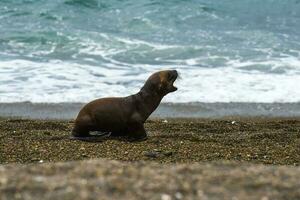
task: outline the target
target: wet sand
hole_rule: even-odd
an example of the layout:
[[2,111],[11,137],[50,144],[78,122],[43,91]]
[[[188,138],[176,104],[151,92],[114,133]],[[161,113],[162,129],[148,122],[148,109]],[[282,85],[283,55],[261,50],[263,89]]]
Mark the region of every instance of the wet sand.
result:
[[[300,103],[206,103],[196,102],[194,103],[161,103],[151,116],[153,118],[220,118],[230,116],[259,117],[257,116],[276,117],[300,117]],[[0,103],[0,116],[5,117],[16,117],[28,119],[63,119],[67,120],[74,119],[83,105],[85,103],[42,103],[20,102],[15,103]]]
[[[132,199],[140,199],[142,195],[156,199],[172,199],[178,190],[181,195],[193,198],[201,196],[210,198],[231,197],[245,198],[249,195],[257,198],[268,197],[272,199],[291,199],[300,198],[299,190],[300,138],[300,118],[250,118],[228,117],[220,119],[151,119],[145,124],[149,137],[147,141],[132,143],[118,139],[105,139],[95,142],[87,142],[68,139],[74,121],[13,119],[1,118],[0,123],[0,144],[1,148],[0,161],[2,165],[0,169],[0,189],[3,199],[8,199],[18,191],[21,198],[29,194],[30,199],[40,199],[41,195],[47,194],[49,199],[58,197],[65,199],[72,199],[77,192],[84,198],[98,199],[93,194],[102,194],[104,198],[117,198],[123,196]],[[31,165],[18,165],[14,163],[25,163]],[[85,161],[89,159],[101,159],[94,161]],[[54,163],[64,161],[72,161],[58,164]],[[86,160],[77,162],[73,160]],[[136,181],[137,185],[131,183]]]

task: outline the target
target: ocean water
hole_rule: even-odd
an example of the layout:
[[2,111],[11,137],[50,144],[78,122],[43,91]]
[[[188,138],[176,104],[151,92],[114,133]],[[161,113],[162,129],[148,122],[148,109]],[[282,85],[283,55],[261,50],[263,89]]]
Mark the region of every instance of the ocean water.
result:
[[0,102],[19,102],[23,101],[40,102],[86,102],[98,97],[113,96],[124,96],[137,92],[151,73],[163,69],[177,69],[182,77],[175,84],[180,90],[165,97],[164,102],[300,102],[300,0],[158,0],[0,0]]

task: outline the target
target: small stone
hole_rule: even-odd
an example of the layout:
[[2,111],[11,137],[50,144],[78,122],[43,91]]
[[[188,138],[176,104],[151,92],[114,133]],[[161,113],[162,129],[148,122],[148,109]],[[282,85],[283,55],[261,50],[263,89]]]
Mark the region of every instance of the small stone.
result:
[[167,194],[162,194],[161,196],[161,200],[171,200],[171,196]]
[[237,121],[232,121],[231,124],[235,124],[236,122]]
[[87,157],[89,156],[85,153],[82,153],[81,156],[83,157]]
[[48,131],[45,131],[44,134],[49,136],[50,135],[52,134]]
[[270,199],[266,196],[265,196],[260,199],[262,200],[268,200]]
[[146,152],[144,155],[147,157],[153,158],[157,158],[159,153],[157,152]]
[[173,152],[172,151],[168,151],[163,153],[165,156],[169,156],[173,155]]
[[168,123],[168,121],[166,120],[161,121],[164,123]]
[[153,149],[153,151],[157,153],[161,153],[162,151],[158,149]]
[[43,160],[39,160],[39,163],[43,163],[44,161]]
[[38,182],[42,182],[46,179],[42,176],[36,176],[35,175],[34,180]]
[[176,192],[175,194],[175,198],[178,199],[182,199],[183,197],[183,196],[180,192]]

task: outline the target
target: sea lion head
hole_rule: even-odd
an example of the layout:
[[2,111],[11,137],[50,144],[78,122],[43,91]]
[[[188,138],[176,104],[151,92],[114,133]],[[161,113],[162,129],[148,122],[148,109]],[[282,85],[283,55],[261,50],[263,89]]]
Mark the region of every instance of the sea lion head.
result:
[[160,71],[153,74],[149,77],[144,86],[143,89],[152,92],[150,91],[155,92],[163,96],[164,96],[169,93],[173,92],[177,90],[177,89],[178,88],[173,85],[178,76],[178,72],[175,70],[163,70],[165,71]]

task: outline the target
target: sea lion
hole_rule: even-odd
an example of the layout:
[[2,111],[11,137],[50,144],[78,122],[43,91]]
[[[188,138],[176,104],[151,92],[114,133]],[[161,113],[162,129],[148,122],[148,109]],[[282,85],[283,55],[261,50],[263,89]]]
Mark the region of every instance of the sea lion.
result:
[[72,131],[73,138],[84,139],[94,137],[89,132],[96,131],[103,133],[108,133],[112,136],[123,136],[131,140],[143,140],[148,137],[144,128],[144,123],[150,115],[159,105],[163,97],[169,93],[176,91],[177,89],[173,84],[178,76],[177,70],[163,70],[165,71],[160,71],[153,74],[148,78],[144,85],[138,93],[125,97],[113,97],[96,99],[85,105],[80,111],[75,121],[75,125]]

